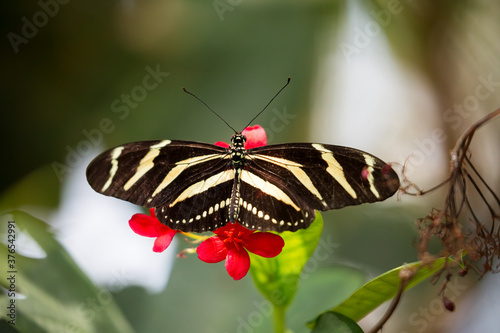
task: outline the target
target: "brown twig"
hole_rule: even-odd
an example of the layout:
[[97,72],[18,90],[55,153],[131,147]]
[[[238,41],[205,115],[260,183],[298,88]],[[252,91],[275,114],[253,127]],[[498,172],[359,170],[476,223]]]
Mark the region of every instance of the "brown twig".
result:
[[390,305],[384,315],[377,323],[368,333],[375,333],[382,329],[382,328],[392,315],[400,302],[405,289],[412,277],[414,276],[415,272],[411,272],[411,273],[404,275],[400,273],[400,282],[397,293],[392,300]]
[[[450,169],[449,177],[446,182],[449,182],[442,210],[434,209],[427,217],[418,220],[420,233],[419,248],[419,253],[421,257],[427,254],[429,241],[434,236],[438,237],[443,245],[442,256],[456,255],[465,249],[473,261],[483,260],[483,271],[481,276],[492,269],[494,257],[499,256],[500,232],[497,222],[500,218],[500,201],[499,197],[479,173],[472,163],[469,150],[473,137],[477,130],[493,119],[500,116],[500,108],[485,116],[468,128],[460,137],[451,152]],[[487,229],[487,223],[475,212],[478,208],[470,199],[471,195],[477,196],[482,202],[489,213],[491,226]],[[459,217],[464,211],[469,213],[469,219],[474,228],[465,228],[459,221]],[[443,185],[442,183],[430,190],[417,193],[421,195],[429,192]]]

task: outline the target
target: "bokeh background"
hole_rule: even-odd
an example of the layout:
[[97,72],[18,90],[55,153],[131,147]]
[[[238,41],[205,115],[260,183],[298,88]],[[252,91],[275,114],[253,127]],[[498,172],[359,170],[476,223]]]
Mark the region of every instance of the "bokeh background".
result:
[[[33,331],[82,332],[118,331],[159,332],[269,332],[272,316],[248,276],[236,283],[226,274],[223,263],[211,265],[200,262],[195,255],[176,260],[175,254],[189,245],[179,239],[162,255],[151,252],[153,240],[139,237],[130,230],[126,221],[141,208],[93,193],[85,179],[85,167],[100,151],[126,142],[162,138],[210,142],[230,140],[231,130],[197,101],[182,91],[182,86],[197,94],[237,130],[242,129],[291,76],[292,82],[255,122],[266,128],[270,143],[310,141],[344,145],[368,151],[397,166],[407,162],[407,175],[422,188],[429,188],[447,177],[449,151],[463,131],[474,122],[500,106],[500,3],[485,1],[322,1],[260,1],[240,0],[188,1],[124,1],[33,0],[4,3],[0,14],[2,34],[1,131],[3,157],[0,181],[3,243],[8,220],[16,218],[19,279],[18,321],[23,325],[7,326],[4,311],[0,327],[7,332],[28,327]],[[417,258],[415,220],[443,204],[443,192],[419,198],[395,197],[383,203],[349,208],[324,214],[323,248],[329,255],[313,257],[288,314],[290,328],[295,332],[308,332],[303,323],[342,300],[370,278]],[[440,286],[426,283],[407,293],[384,332],[492,332],[499,311],[498,276],[488,275],[479,282],[475,275],[453,281],[447,294],[458,306],[454,314],[446,312],[437,296]],[[499,122],[494,120],[478,133],[472,148],[475,164],[494,189],[499,190]],[[371,327],[382,314],[383,309],[363,320],[364,327]],[[335,270],[337,279],[322,278]],[[8,300],[4,293],[0,299],[3,309]],[[8,214],[13,208],[25,213]]]

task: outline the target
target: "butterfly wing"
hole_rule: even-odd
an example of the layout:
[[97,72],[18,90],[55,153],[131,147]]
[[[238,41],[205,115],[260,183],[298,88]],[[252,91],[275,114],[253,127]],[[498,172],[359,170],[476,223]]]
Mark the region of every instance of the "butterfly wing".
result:
[[[398,176],[390,166],[373,155],[351,148],[330,145],[295,143],[265,146],[248,150],[240,179],[240,208],[238,222],[251,229],[258,230],[293,231],[308,227],[315,217],[315,210],[322,211],[370,202],[381,201],[393,195],[399,186]],[[87,168],[87,178],[90,184],[97,192],[147,207],[156,207],[156,215],[161,222],[176,230],[199,232],[213,230],[228,223],[228,208],[230,204],[235,175],[229,150],[218,146],[196,142],[163,140],[130,143],[110,149],[94,159]]]
[[[227,213],[220,209],[209,215],[208,213],[217,208],[213,202],[216,198],[223,197],[224,203],[230,194],[234,172],[229,166],[231,162],[227,149],[210,144],[186,141],[163,140],[161,141],[146,141],[130,143],[105,151],[94,159],[89,165],[86,172],[88,182],[94,190],[105,195],[114,197],[146,207],[157,207],[156,212],[158,218],[167,225],[176,229],[198,231],[211,230],[208,225],[218,225],[217,221],[227,221]],[[192,219],[192,225],[187,224]],[[217,202],[221,205],[222,199]]]
[[245,169],[242,175],[241,190],[242,206],[240,217],[242,224],[252,229],[281,231],[307,228],[315,217],[315,210],[325,211],[363,203],[382,201],[393,195],[399,187],[399,178],[390,166],[375,156],[352,148],[330,145],[301,143],[264,146],[248,150]]
[[234,170],[230,168],[224,168],[210,177],[198,180],[191,183],[180,192],[176,194],[176,198],[167,202],[156,208],[155,212],[157,217],[160,221],[173,229],[188,232],[197,232],[212,231],[226,224],[229,220],[229,205],[231,201],[231,191],[234,179]]

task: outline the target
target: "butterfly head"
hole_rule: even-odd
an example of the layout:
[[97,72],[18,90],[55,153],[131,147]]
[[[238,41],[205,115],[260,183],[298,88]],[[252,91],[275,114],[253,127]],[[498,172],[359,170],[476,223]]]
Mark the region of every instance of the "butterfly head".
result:
[[244,145],[246,141],[246,136],[240,133],[235,133],[231,138],[231,145],[232,147],[237,149],[240,148],[244,148]]

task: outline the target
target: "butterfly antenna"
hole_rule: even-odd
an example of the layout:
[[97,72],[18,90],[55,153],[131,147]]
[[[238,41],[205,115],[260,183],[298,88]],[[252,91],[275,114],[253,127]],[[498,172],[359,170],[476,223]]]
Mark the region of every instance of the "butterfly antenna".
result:
[[245,128],[249,126],[256,118],[262,114],[273,101],[288,85],[290,82],[291,78],[289,77],[286,84],[278,91],[275,95],[267,104],[253,119],[249,122],[247,126],[243,127]]
[[187,90],[184,87],[182,88],[184,92],[192,96],[202,103],[203,104],[213,113],[220,119],[230,128],[236,133],[237,133],[237,131],[225,121],[222,117],[206,104],[206,103],[193,93]]

